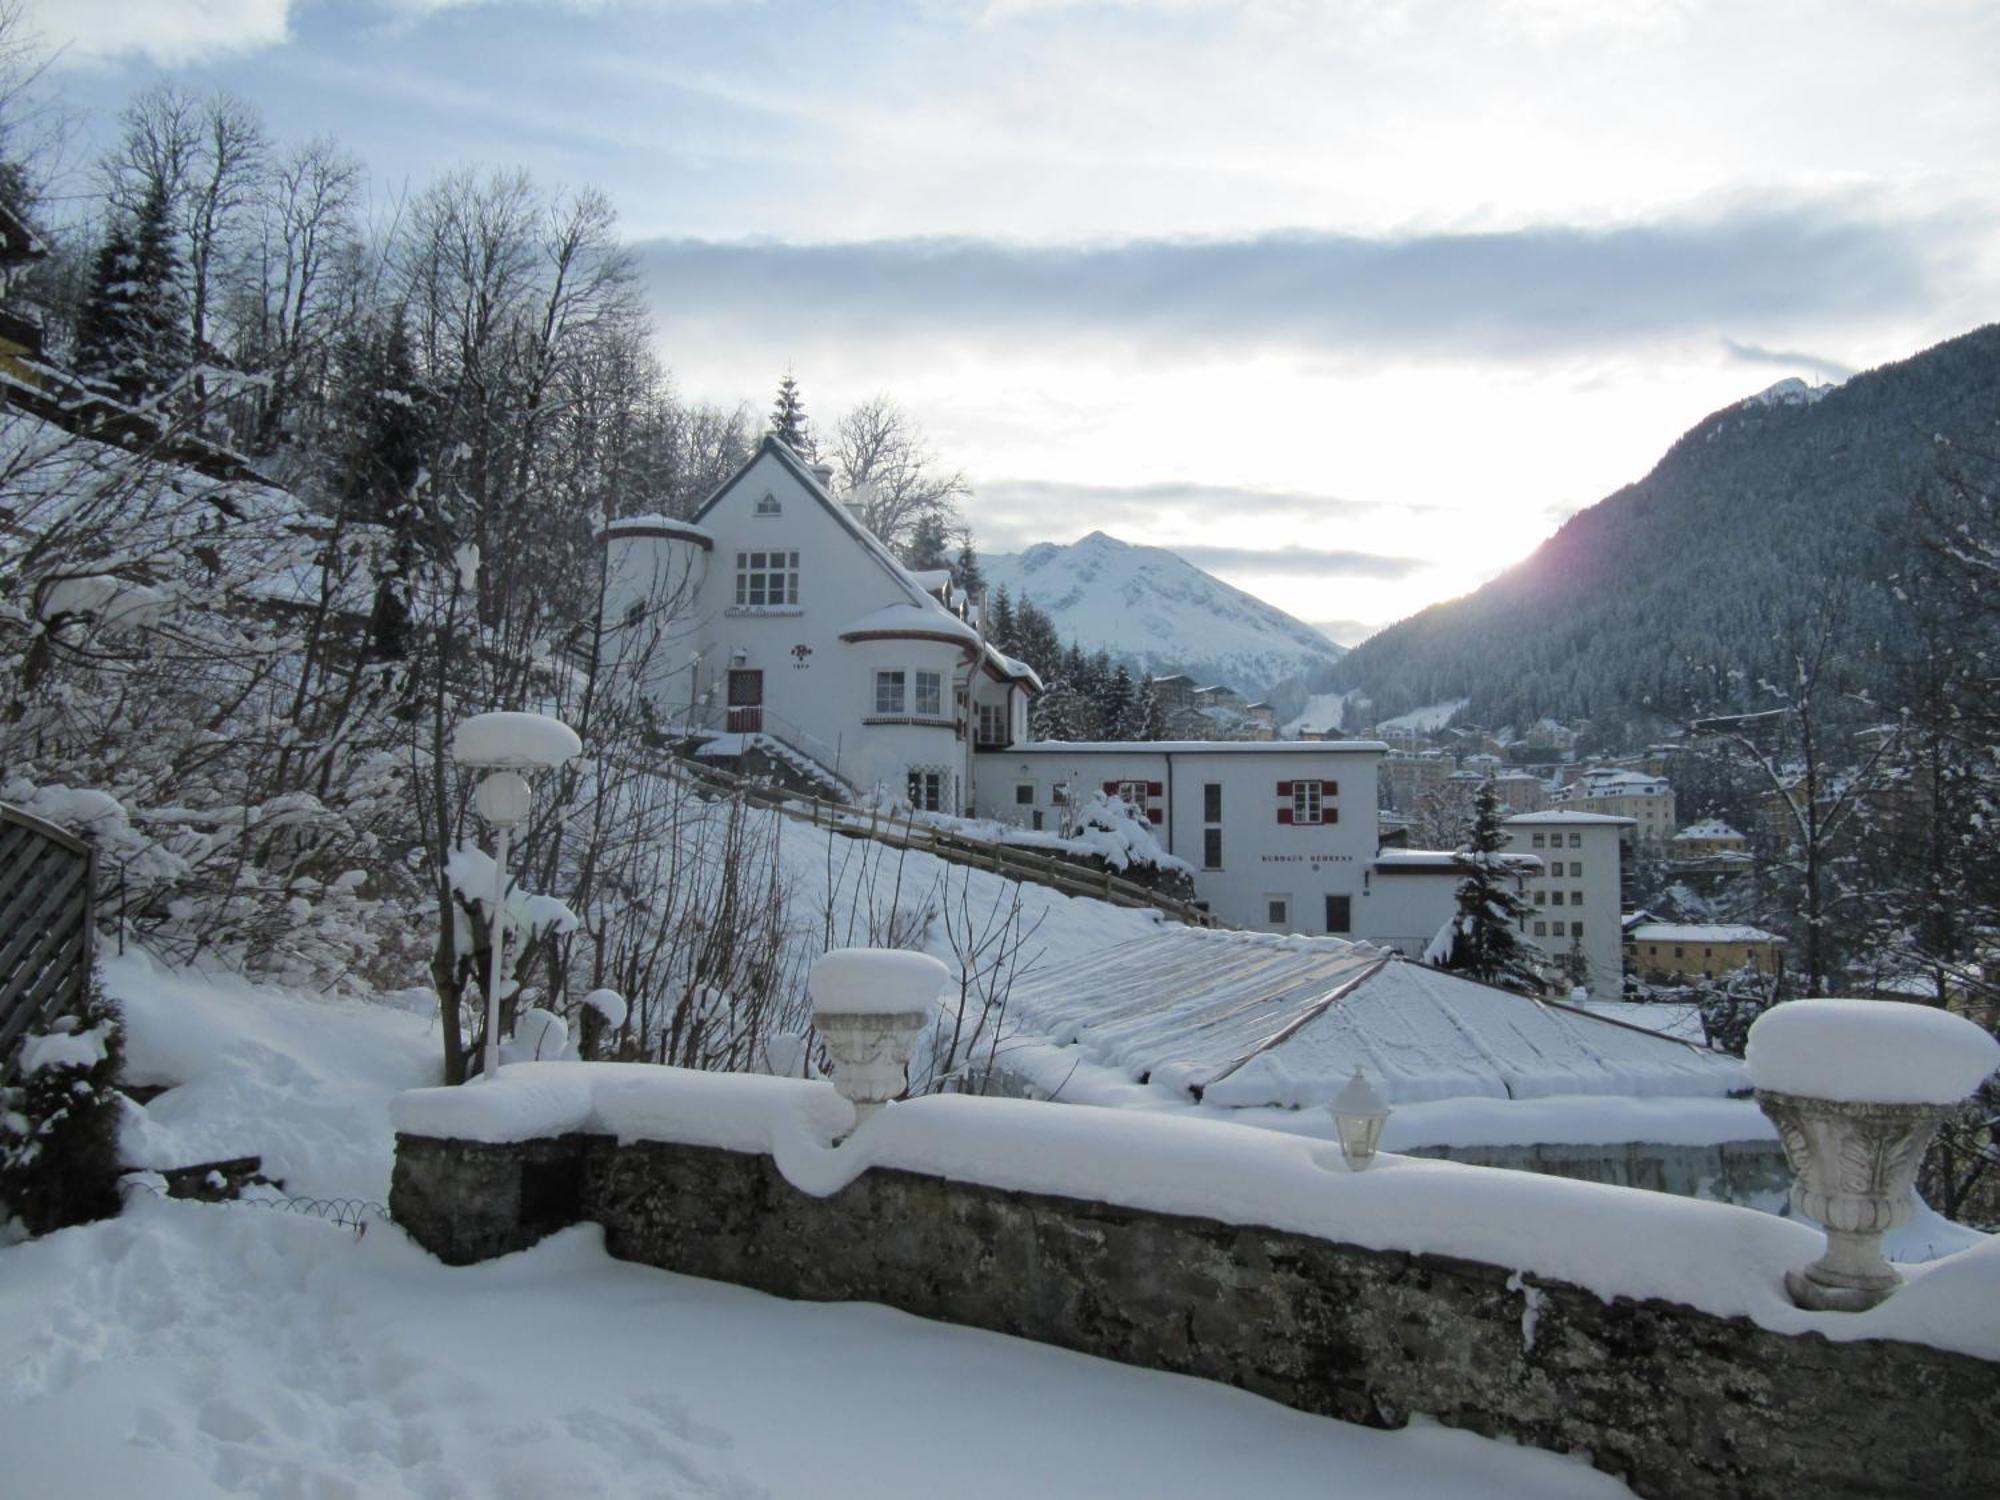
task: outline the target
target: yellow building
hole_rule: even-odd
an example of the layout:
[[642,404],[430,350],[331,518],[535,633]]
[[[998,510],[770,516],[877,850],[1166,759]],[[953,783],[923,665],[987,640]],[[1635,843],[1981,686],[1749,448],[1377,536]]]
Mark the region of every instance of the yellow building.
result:
[[1627,970],[1650,982],[1669,982],[1721,977],[1751,965],[1767,977],[1781,973],[1785,939],[1752,926],[1720,924],[1677,924],[1641,922],[1626,930],[1624,941]]
[[1744,854],[1748,852],[1748,837],[1720,819],[1710,819],[1687,826],[1670,840],[1669,855],[1676,860],[1701,860],[1727,854]]

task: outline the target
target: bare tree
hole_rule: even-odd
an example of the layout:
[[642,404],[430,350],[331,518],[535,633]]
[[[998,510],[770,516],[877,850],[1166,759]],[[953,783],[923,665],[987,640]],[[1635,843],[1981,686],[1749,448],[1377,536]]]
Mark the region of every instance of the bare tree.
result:
[[958,503],[970,494],[970,485],[962,471],[941,469],[913,420],[887,395],[877,395],[843,415],[836,428],[832,454],[838,485],[847,496],[861,504],[868,528],[893,551],[908,545],[918,524],[928,518],[943,521],[949,531],[961,531]]

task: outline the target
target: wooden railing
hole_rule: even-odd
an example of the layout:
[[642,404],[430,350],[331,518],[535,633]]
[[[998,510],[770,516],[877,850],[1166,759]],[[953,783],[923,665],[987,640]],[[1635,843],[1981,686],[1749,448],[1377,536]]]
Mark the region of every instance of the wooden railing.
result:
[[1226,926],[1206,910],[1103,869],[1013,845],[970,837],[902,813],[858,806],[793,793],[713,767],[682,759],[674,761],[671,772],[722,796],[740,796],[747,802],[772,809],[795,821],[932,855],[946,861],[1132,909],[1151,909],[1187,925],[1212,928]]
[[21,1038],[80,1005],[91,969],[94,935],[95,854],[92,846],[55,826],[10,807],[0,806],[0,1085],[12,1080]]

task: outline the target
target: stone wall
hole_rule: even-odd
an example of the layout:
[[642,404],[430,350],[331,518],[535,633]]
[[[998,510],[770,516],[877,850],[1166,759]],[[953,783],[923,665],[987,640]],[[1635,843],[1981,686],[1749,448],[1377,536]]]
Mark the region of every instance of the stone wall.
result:
[[392,1207],[400,1224],[442,1259],[461,1264],[518,1249],[561,1224],[583,1218],[603,1224],[610,1253],[625,1259],[807,1300],[866,1300],[1133,1364],[1219,1380],[1302,1410],[1385,1427],[1424,1412],[1449,1425],[1589,1457],[1644,1496],[1964,1496],[2000,1493],[2000,1365],[1915,1344],[1785,1335],[1666,1302],[1604,1301],[1580,1287],[1521,1278],[1501,1267],[1437,1256],[1374,1251],[1308,1236],[876,1169],[825,1199],[793,1189],[768,1157],[710,1148],[576,1136],[509,1146],[400,1136]]

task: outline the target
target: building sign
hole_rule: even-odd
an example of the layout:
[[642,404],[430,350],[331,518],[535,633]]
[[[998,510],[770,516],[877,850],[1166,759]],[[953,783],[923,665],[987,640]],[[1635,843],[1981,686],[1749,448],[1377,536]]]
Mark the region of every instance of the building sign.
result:
[[814,648],[809,645],[800,642],[792,647],[790,653],[793,659],[794,669],[804,669],[809,667]]

